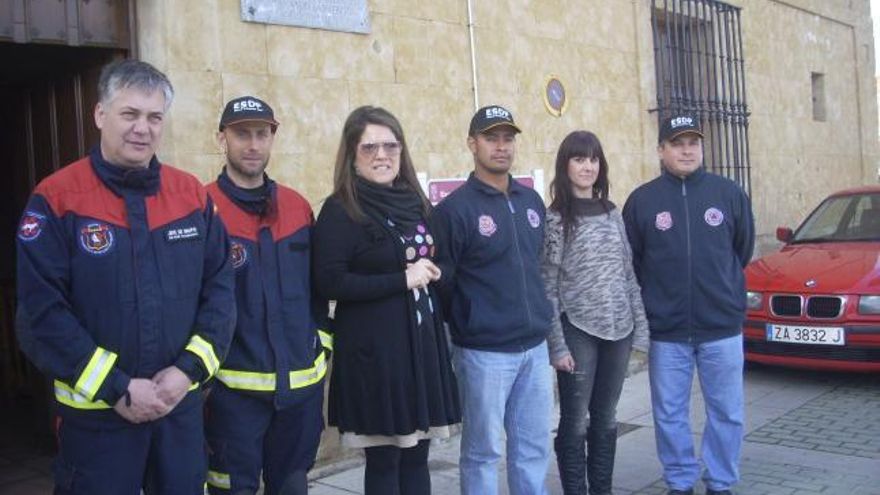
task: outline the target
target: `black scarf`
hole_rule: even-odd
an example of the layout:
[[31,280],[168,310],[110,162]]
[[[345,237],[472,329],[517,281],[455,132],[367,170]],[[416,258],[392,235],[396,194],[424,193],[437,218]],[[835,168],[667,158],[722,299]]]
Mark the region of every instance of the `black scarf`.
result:
[[391,220],[397,228],[406,231],[412,230],[420,222],[424,221],[423,203],[418,194],[404,185],[391,187],[379,185],[368,181],[360,177],[355,177],[355,189],[359,205],[363,208],[366,214],[384,226],[387,220]]
[[238,187],[229,177],[224,167],[222,172],[218,177],[218,186],[237,206],[250,213],[256,214],[262,217],[270,213],[274,204],[273,200],[276,187],[275,182],[264,173],[263,178],[263,185],[257,188],[249,189]]
[[117,195],[122,197],[129,193],[139,193],[145,195],[152,195],[159,191],[160,180],[160,170],[161,166],[155,155],[151,158],[148,167],[124,167],[113,164],[104,159],[100,150],[100,146],[94,146],[90,152],[90,158],[93,168],[98,176],[107,187]]

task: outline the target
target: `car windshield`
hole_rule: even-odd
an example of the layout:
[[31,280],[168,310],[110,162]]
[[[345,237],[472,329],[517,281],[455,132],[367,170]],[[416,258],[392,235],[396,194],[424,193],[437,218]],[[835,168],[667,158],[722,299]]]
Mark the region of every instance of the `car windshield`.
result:
[[810,215],[798,229],[792,240],[793,243],[822,242],[880,241],[880,193],[862,193],[828,198]]

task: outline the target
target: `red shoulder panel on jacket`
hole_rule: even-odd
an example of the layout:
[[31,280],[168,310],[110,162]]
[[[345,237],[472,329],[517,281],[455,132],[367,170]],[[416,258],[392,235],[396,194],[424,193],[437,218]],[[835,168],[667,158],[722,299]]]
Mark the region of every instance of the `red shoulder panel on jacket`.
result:
[[217,211],[226,228],[229,235],[235,237],[246,239],[256,242],[258,238],[258,233],[260,225],[259,218],[255,215],[250,214],[237,207],[219,187],[215,181],[205,187],[217,207]]
[[44,197],[55,215],[60,218],[69,213],[94,218],[124,228],[128,227],[123,199],[117,196],[105,186],[95,172],[88,157],[84,157],[66,166],[45,178],[34,190],[34,194],[38,194]]
[[189,215],[195,211],[202,211],[207,205],[207,192],[196,177],[173,167],[169,165],[163,164],[160,173],[161,186],[158,194],[147,198],[148,227],[152,230]]
[[281,239],[291,235],[303,228],[311,226],[314,222],[313,214],[310,205],[306,199],[298,193],[292,189],[279,184],[277,187],[277,195],[278,209],[285,213],[279,222],[275,222],[272,226],[273,239]]

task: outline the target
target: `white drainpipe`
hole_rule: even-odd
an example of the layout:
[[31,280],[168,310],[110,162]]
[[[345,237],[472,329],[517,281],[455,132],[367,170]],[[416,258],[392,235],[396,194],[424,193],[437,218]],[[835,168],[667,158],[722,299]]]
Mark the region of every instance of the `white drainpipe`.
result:
[[474,38],[474,32],[473,11],[472,0],[467,0],[468,20],[468,28],[470,43],[470,50],[472,70],[473,97],[474,103],[474,110],[476,111],[479,107],[479,100],[477,82],[477,77],[476,54]]

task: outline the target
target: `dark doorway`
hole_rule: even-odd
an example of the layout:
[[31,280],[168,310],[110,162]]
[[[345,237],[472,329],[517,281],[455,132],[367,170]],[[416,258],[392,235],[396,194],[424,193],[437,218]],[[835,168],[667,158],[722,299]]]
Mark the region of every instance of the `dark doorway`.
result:
[[39,44],[0,43],[0,102],[0,149],[4,150],[4,176],[0,181],[0,230],[6,234],[0,237],[0,438],[5,447],[0,450],[0,457],[12,463],[52,455],[54,447],[51,424],[51,398],[47,380],[30,365],[18,349],[14,331],[15,285],[15,233],[21,213],[34,186],[45,176],[84,155],[99,140],[92,117],[97,98],[97,79],[102,66],[113,59],[125,56],[126,52],[118,49]]

